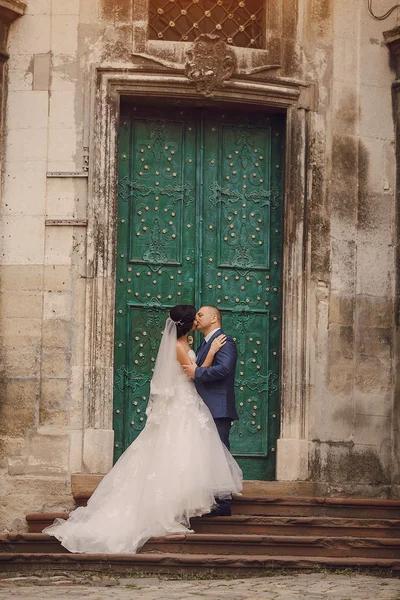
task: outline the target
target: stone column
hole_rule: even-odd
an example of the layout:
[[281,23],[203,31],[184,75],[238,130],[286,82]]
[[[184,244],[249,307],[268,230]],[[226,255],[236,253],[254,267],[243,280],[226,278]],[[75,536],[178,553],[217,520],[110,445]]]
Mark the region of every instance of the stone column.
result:
[[384,32],[384,37],[390,51],[391,59],[393,68],[396,74],[396,79],[393,84],[392,90],[393,98],[393,112],[395,125],[396,153],[396,220],[397,240],[395,253],[396,259],[395,306],[394,359],[394,371],[395,375],[394,390],[393,433],[394,440],[393,447],[393,460],[394,470],[392,483],[400,485],[400,26],[397,27],[391,30]]

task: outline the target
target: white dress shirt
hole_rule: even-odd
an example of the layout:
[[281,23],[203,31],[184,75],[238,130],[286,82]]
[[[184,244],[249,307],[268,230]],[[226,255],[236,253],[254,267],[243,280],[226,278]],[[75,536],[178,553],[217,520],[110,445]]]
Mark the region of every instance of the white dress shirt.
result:
[[221,327],[217,327],[205,336],[204,340],[207,344],[211,338],[217,331],[221,330]]

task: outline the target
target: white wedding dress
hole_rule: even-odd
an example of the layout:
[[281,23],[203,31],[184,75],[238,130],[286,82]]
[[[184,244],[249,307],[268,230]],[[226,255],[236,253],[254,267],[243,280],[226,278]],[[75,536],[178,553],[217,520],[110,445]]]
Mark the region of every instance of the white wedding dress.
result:
[[[152,382],[151,395],[146,426],[136,440],[130,445],[111,470],[103,479],[85,507],[79,507],[70,514],[68,520],[58,519],[42,532],[55,536],[70,552],[89,553],[135,553],[150,537],[161,536],[176,533],[191,533],[189,519],[209,512],[215,504],[215,498],[226,498],[242,489],[242,472],[232,456],[220,440],[211,413],[198,394],[193,382],[182,370],[176,358],[176,325],[168,318],[166,326],[170,338],[162,340]],[[190,350],[190,359],[195,363],[196,355]]]

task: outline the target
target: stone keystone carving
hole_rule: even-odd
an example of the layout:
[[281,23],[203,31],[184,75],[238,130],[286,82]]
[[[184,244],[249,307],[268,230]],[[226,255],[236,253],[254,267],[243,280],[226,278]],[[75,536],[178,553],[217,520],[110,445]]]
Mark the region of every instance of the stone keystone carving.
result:
[[236,58],[232,50],[218,35],[208,34],[201,34],[195,41],[192,47],[187,51],[186,72],[187,77],[195,83],[198,91],[206,96],[211,96],[214,89],[219,86],[223,86],[227,80],[231,77],[236,68]]

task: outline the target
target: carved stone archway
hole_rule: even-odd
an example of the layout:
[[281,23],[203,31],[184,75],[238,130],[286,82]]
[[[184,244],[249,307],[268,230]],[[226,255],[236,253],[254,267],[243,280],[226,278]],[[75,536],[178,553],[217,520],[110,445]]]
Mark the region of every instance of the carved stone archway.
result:
[[[95,71],[94,94],[94,109],[90,126],[92,147],[89,186],[88,272],[87,317],[86,372],[84,458],[85,469],[91,473],[108,471],[112,465],[113,443],[112,419],[115,270],[117,183],[117,138],[120,99],[124,96],[160,98],[165,103],[165,89],[171,102],[177,99],[197,100],[204,99],[183,74],[146,72],[135,66],[129,72],[125,69],[100,68]],[[277,449],[277,478],[281,480],[303,480],[307,478],[309,444],[307,440],[306,417],[308,386],[305,381],[308,338],[306,313],[309,284],[307,273],[306,185],[308,133],[310,129],[309,106],[306,102],[308,86],[290,82],[259,82],[230,79],[224,86],[214,89],[212,102],[253,107],[285,111],[287,116],[284,263],[284,299],[282,353],[282,407],[281,436]]]

